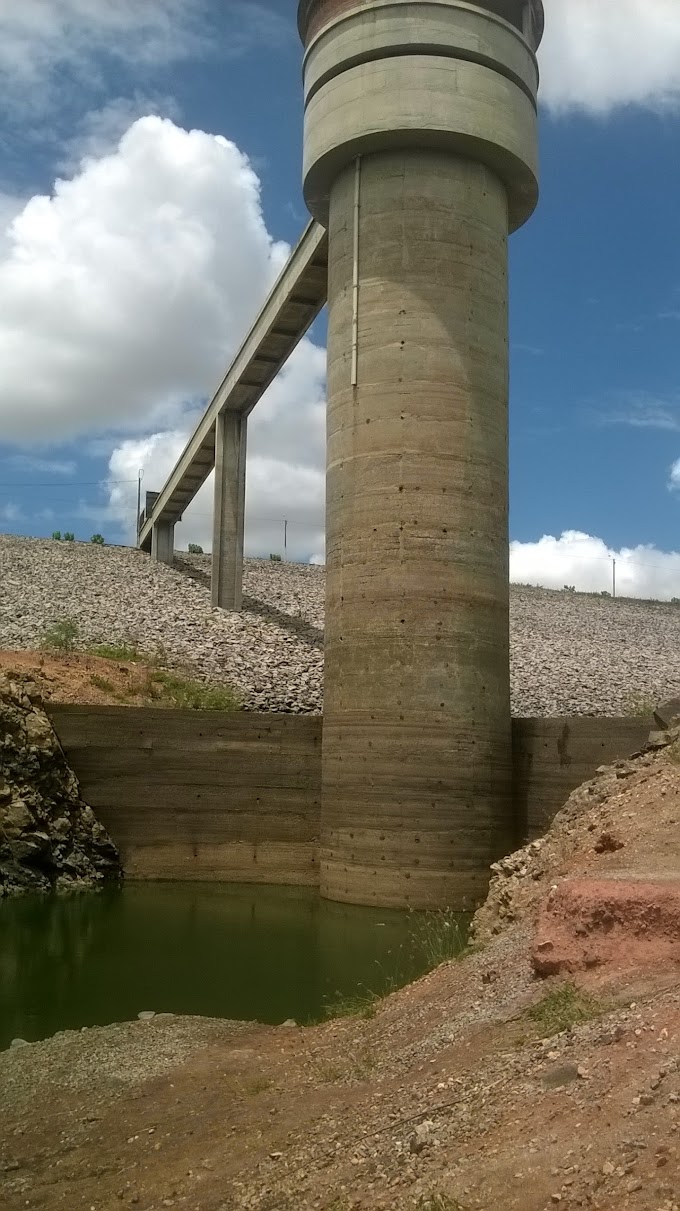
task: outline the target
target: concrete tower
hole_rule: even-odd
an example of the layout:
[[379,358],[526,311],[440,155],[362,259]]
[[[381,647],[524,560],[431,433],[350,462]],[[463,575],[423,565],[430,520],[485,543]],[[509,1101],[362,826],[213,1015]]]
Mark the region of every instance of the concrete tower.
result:
[[490,862],[512,844],[508,610],[508,401],[507,236],[530,217],[537,200],[536,50],[543,32],[542,0],[300,0],[299,23],[305,50],[304,190],[309,210],[329,232],[329,297],[327,463],[327,586],[321,861],[321,894],[333,899],[382,905],[460,906],[484,892]]

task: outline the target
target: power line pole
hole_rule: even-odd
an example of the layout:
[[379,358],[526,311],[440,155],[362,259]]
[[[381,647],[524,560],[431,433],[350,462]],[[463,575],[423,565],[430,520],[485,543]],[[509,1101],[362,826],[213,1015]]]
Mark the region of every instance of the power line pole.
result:
[[136,527],[137,545],[139,545],[140,524],[141,514],[141,489],[144,470],[140,469],[138,473],[137,488],[137,502]]
[[287,549],[287,531],[288,521],[284,519],[284,558],[285,560]]
[[613,589],[612,594],[613,598],[616,598],[616,560],[614,557],[612,560],[612,581]]

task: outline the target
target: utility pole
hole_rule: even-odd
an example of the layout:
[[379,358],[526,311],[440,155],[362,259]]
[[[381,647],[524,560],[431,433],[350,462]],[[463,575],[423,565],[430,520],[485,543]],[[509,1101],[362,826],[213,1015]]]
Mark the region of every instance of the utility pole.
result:
[[137,507],[136,518],[136,527],[137,545],[139,545],[140,524],[141,512],[141,489],[144,472],[141,468],[138,473]]
[[284,558],[285,560],[287,549],[287,531],[288,521],[284,519]]
[[612,581],[613,587],[612,594],[613,598],[616,598],[616,560],[614,557],[612,560]]

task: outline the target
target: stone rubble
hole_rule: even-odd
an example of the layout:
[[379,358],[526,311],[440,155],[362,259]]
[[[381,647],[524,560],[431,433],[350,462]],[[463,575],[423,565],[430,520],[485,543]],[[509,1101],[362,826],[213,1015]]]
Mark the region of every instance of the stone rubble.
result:
[[[177,553],[172,570],[134,549],[0,535],[0,648],[36,648],[47,626],[68,616],[78,622],[80,646],[134,640],[150,655],[163,648],[172,666],[192,668],[201,679],[231,682],[242,694],[246,709],[319,714],[323,699],[324,568],[262,560],[246,560],[244,580],[244,609],[240,615],[213,610],[210,601],[210,557]],[[616,715],[648,713],[651,703],[680,693],[680,605],[669,603],[616,599],[515,586],[511,587],[511,672],[513,713],[517,716]]]
[[41,705],[35,686],[30,680],[13,679],[0,673],[0,897],[26,891],[66,890],[100,884],[105,880],[119,878],[122,872],[117,852],[109,836],[90,808],[81,800],[77,781],[67,763],[51,724]]

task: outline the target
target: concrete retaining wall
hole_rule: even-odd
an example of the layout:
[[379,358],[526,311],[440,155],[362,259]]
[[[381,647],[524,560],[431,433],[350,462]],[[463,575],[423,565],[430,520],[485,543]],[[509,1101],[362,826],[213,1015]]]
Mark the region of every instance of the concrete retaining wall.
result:
[[312,885],[318,884],[318,840],[320,813],[321,718],[116,707],[51,706],[50,715],[68,759],[81,784],[82,797],[91,805],[120,849],[127,877],[134,879],[222,880],[253,883]]
[[[52,706],[49,713],[83,794],[119,846],[129,879],[228,880],[238,882],[305,885],[318,884],[322,718],[110,707]],[[513,720],[514,799],[518,815],[518,841],[541,834],[574,788],[591,776],[598,765],[628,756],[645,742],[652,723],[640,719],[567,718]]]

